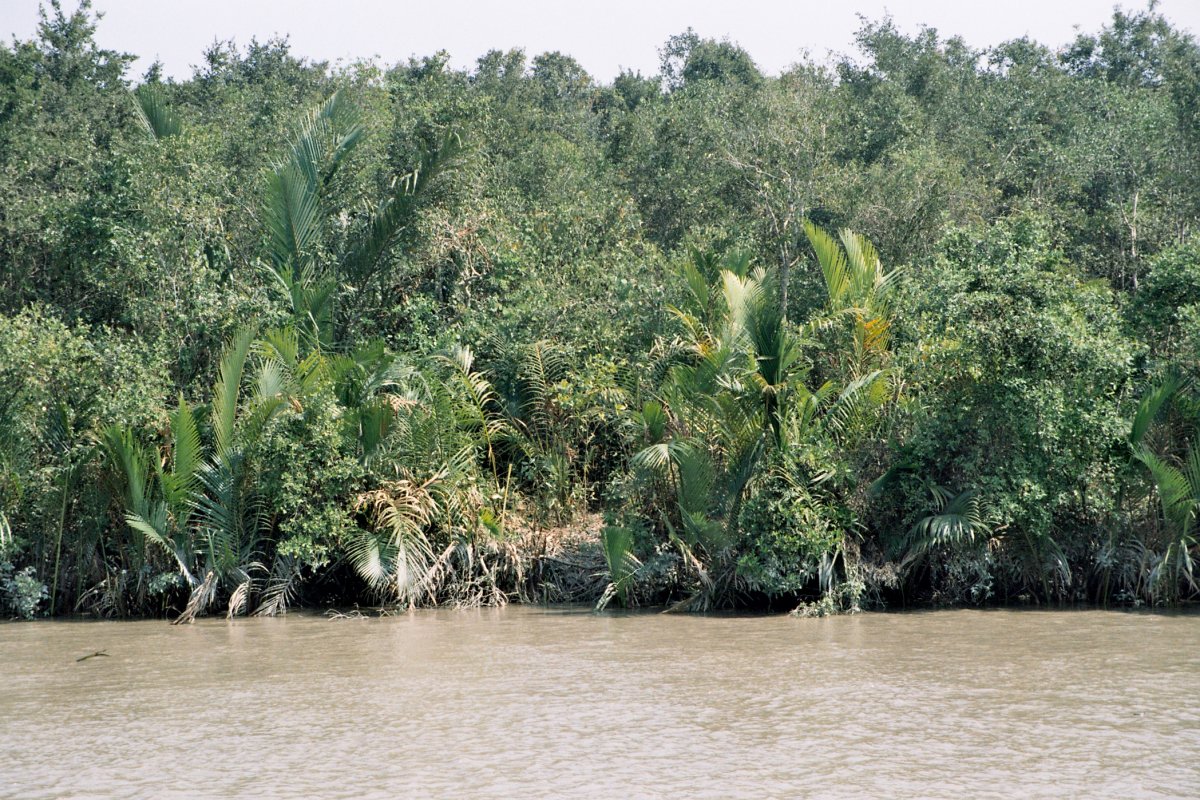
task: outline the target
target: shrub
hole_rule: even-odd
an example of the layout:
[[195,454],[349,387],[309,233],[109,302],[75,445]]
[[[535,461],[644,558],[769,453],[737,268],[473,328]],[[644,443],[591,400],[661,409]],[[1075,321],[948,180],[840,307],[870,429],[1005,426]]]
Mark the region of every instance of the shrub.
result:
[[22,619],[31,620],[38,614],[40,605],[49,597],[48,587],[37,579],[35,569],[31,566],[15,572],[12,564],[6,561],[0,561],[0,607]]
[[852,522],[850,512],[795,481],[791,476],[774,471],[765,483],[743,506],[739,521],[742,534],[737,573],[754,589],[771,596],[791,595],[813,588],[823,557],[839,549]]

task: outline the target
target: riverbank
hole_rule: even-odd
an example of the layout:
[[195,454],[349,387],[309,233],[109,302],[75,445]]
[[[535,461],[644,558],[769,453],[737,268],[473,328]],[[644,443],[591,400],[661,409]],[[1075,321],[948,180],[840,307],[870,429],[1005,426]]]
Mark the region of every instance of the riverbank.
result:
[[[907,612],[945,610],[1104,610],[1186,612],[1198,607],[1189,601],[1156,607],[1131,594],[1104,604],[1083,596],[1046,603],[1035,591],[1015,591],[999,597],[967,576],[941,585],[906,594],[902,589],[911,576],[903,563],[890,560],[877,550],[865,554],[856,547],[845,552],[826,586],[815,578],[800,592],[778,598],[741,590],[729,606],[703,607],[693,602],[694,580],[678,550],[666,546],[630,570],[627,588],[620,598],[613,591],[612,575],[604,549],[604,520],[601,514],[580,514],[569,523],[555,526],[530,525],[513,516],[504,541],[490,551],[494,561],[482,574],[491,582],[487,590],[480,590],[478,573],[465,585],[427,594],[422,604],[399,604],[378,598],[348,601],[342,592],[322,596],[320,579],[312,592],[298,591],[290,604],[277,612],[337,619],[382,618],[409,613],[416,608],[461,610],[513,606],[542,610],[738,615],[784,615],[818,617],[877,612]],[[207,618],[234,618],[246,615],[218,608],[209,613],[183,614],[186,594],[177,593],[176,605],[164,605],[157,615],[128,616],[124,619],[190,622]],[[122,617],[67,613],[54,619],[118,619]]]

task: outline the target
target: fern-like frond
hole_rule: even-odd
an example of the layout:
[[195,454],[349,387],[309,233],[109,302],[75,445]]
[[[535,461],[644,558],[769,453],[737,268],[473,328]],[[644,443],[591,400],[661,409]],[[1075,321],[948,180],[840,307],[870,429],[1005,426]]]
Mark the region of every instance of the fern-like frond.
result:
[[635,453],[631,460],[633,466],[653,472],[665,474],[671,465],[676,465],[696,446],[691,442],[684,439],[676,439],[668,441],[655,443]]
[[182,132],[182,126],[177,116],[170,107],[160,87],[152,84],[145,84],[133,92],[134,108],[139,122],[149,137],[156,141],[177,135]]
[[822,271],[831,308],[837,310],[844,308],[849,294],[851,283],[846,257],[838,243],[825,231],[806,219],[803,226],[810,244],[815,252]]
[[450,168],[458,161],[463,151],[461,139],[451,132],[437,148],[424,156],[420,165],[410,173],[394,182],[391,194],[372,215],[364,233],[347,252],[343,260],[343,271],[348,280],[356,284],[367,280],[378,271],[381,260],[398,236],[413,220],[419,199],[436,177]]
[[303,578],[302,562],[298,557],[287,555],[277,555],[273,564],[259,603],[253,614],[255,616],[274,616],[285,614],[288,608],[297,598],[299,586]]
[[653,445],[661,442],[665,435],[669,419],[664,407],[659,401],[648,401],[643,404],[642,409],[633,413],[633,420],[640,430],[646,442]]
[[1182,380],[1178,374],[1171,374],[1161,383],[1153,387],[1143,395],[1139,402],[1131,427],[1129,438],[1130,446],[1136,449],[1140,447],[1147,432],[1158,417],[1163,408],[1178,392],[1182,384]]
[[149,479],[147,455],[129,427],[113,425],[107,428],[101,434],[102,445],[119,477],[123,493],[123,498],[126,511],[144,518],[151,516],[147,496]]
[[518,381],[522,398],[521,409],[537,436],[547,437],[552,433],[553,386],[568,373],[567,364],[563,354],[549,342],[539,341],[526,348],[518,373]]
[[741,276],[731,271],[725,270],[721,274],[723,296],[727,310],[729,327],[737,331],[744,330],[751,308],[759,302],[764,289],[761,283],[752,277]]
[[170,415],[172,438],[171,470],[161,476],[164,498],[176,514],[180,514],[189,501],[192,493],[197,485],[196,473],[203,457],[203,453],[198,426],[191,407],[180,392],[177,407]]
[[359,577],[363,579],[372,590],[381,593],[390,586],[393,576],[393,570],[390,565],[392,559],[389,542],[390,534],[373,530],[358,529],[350,535],[345,545],[345,553],[349,563]]
[[263,211],[263,217],[267,233],[267,253],[272,270],[291,296],[294,286],[312,278],[313,268],[312,260],[321,237],[320,197],[308,180],[298,169],[285,167],[268,174]]
[[903,562],[907,564],[923,556],[933,549],[978,545],[991,531],[992,525],[984,518],[977,493],[973,490],[966,490],[955,495],[940,486],[933,486],[931,490],[935,511],[919,520],[908,532],[905,543],[907,551]]
[[1153,481],[1159,497],[1162,513],[1172,539],[1180,542],[1188,537],[1200,502],[1200,485],[1193,485],[1188,473],[1193,469],[1200,473],[1200,463],[1196,463],[1198,457],[1194,446],[1186,463],[1188,472],[1169,463],[1156,454],[1144,448],[1140,449],[1134,457],[1145,466]]
[[211,422],[214,433],[216,454],[221,458],[231,450],[245,366],[255,332],[253,328],[246,327],[239,330],[226,348],[220,360],[218,374],[218,379],[213,391],[213,409]]
[[387,540],[382,540],[369,532],[354,536],[349,553],[352,564],[362,577],[376,589],[391,584],[400,603],[414,606],[432,593],[431,574],[436,562],[433,550],[425,531],[439,513],[439,506],[430,490],[431,483],[421,484],[400,480],[359,496],[356,502],[357,509],[368,512],[377,530],[387,533]]
[[629,591],[632,581],[642,564],[633,553],[634,532],[626,527],[607,526],[601,530],[601,543],[609,576],[612,593],[606,592],[597,606],[597,610],[602,610],[607,601],[605,598],[614,595],[619,598],[623,606],[629,607]]

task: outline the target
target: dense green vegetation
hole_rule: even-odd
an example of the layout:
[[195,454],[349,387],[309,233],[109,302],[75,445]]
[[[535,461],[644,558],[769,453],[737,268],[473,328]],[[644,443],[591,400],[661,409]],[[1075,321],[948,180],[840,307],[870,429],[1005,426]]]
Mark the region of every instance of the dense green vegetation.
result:
[[390,67],[368,62],[337,68],[295,57],[283,41],[214,45],[187,81],[129,75],[130,56],[98,48],[90,8],[68,15],[52,2],[35,39],[0,45],[0,602],[6,615],[276,613],[293,604],[477,604],[520,600],[833,610],[907,603],[1065,602],[1176,603],[1195,595],[1200,463],[1200,45],[1149,8],[1055,50],[1025,39],[981,51],[927,29],[909,37],[886,20],[862,26],[855,55],[764,76],[739,46],[686,32],[663,45],[661,75],[623,74],[605,86],[563,53],[490,52],[468,71],[449,69],[444,52]]

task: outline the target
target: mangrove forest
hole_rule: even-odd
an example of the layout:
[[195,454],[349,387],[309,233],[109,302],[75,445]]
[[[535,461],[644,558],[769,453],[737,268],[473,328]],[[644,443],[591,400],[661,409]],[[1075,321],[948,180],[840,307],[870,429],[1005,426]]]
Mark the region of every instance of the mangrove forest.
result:
[[564,603],[693,611],[754,608],[817,615],[909,606],[1029,604],[1181,605],[1200,593],[1200,44],[1149,5],[1060,44],[1020,39],[980,50],[930,27],[905,33],[888,18],[863,21],[851,53],[802,59],[780,74],[765,74],[742,46],[688,29],[662,43],[660,72],[596,80],[565,52],[491,51],[463,70],[443,51],[400,62],[319,63],[296,54],[286,39],[214,42],[186,79],[132,70],[133,56],[97,44],[101,19],[86,1],[74,12],[48,2],[36,36],[0,43],[0,617],[274,615],[291,608],[418,607]]

